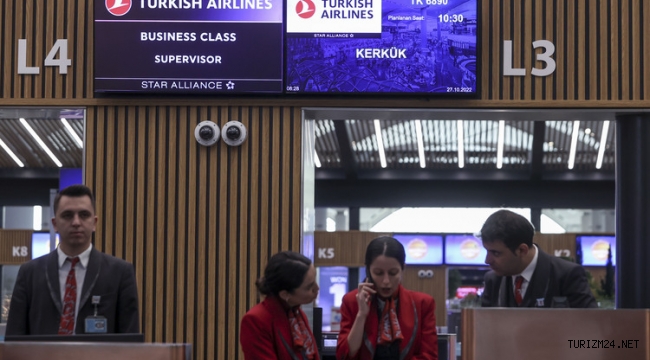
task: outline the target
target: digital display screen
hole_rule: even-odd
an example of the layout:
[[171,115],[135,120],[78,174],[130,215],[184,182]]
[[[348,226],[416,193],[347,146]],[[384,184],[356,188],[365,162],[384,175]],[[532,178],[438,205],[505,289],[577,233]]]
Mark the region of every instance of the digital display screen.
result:
[[406,254],[406,259],[405,263],[408,265],[442,265],[443,261],[443,241],[442,236],[436,235],[408,234],[394,234],[393,237],[399,241],[404,246]]
[[376,93],[477,94],[477,5],[477,0],[287,0],[286,15],[286,93]]
[[337,344],[337,339],[324,339],[323,341],[323,345],[326,347],[331,347],[336,348]]
[[[32,259],[35,259],[51,252],[50,241],[50,233],[38,232],[34,232],[32,235]],[[56,234],[55,246],[57,246],[59,241],[59,234]]]
[[62,190],[67,187],[73,185],[79,184],[83,184],[83,172],[81,168],[60,168],[59,171],[59,190]]
[[337,328],[340,323],[340,312],[331,310],[340,308],[343,296],[348,292],[348,279],[349,271],[347,267],[342,267],[337,266],[333,267],[318,267],[318,282],[320,289],[317,299],[317,306],[322,308],[323,317],[322,321],[323,331],[332,331],[332,325]]
[[472,235],[466,234],[462,235],[445,235],[445,263],[451,265],[480,265],[485,266],[485,260],[487,252],[483,246],[481,240]]
[[456,293],[456,298],[462,299],[466,297],[467,295],[472,294],[479,296],[483,293],[484,288],[482,287],[468,286],[461,286],[457,288]]
[[612,258],[612,265],[616,266],[616,240],[615,236],[602,236],[591,235],[587,236],[576,236],[577,241],[580,245],[582,252],[582,265],[587,266],[606,266],[607,264],[609,247],[611,246]]
[[95,92],[118,92],[212,94],[281,93],[283,89],[283,2],[278,0],[94,0],[95,24],[94,30]]

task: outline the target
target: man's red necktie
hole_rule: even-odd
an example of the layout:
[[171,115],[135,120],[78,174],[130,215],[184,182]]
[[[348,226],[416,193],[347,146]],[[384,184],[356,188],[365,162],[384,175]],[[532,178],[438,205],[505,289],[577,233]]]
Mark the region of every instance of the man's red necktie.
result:
[[66,280],[65,289],[65,293],[63,303],[63,309],[58,334],[63,335],[70,335],[74,333],[75,315],[75,308],[77,297],[77,286],[76,281],[75,266],[79,261],[79,257],[67,258],[67,260],[71,262],[71,267]]
[[522,285],[524,280],[523,276],[517,276],[515,279],[515,290],[514,292],[515,296],[515,300],[517,304],[517,305],[521,305],[522,301],[523,301],[522,290]]

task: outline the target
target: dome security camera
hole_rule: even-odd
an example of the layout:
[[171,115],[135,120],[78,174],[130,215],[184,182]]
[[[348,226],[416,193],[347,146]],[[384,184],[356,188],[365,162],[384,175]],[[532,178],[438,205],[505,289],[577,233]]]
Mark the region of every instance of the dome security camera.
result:
[[233,120],[226,123],[222,128],[223,141],[230,146],[238,146],[242,144],[245,140],[247,136],[247,131],[245,126],[241,122]]
[[215,144],[219,140],[220,136],[220,130],[217,124],[208,120],[206,120],[199,123],[195,128],[195,132],[194,132],[196,140],[198,143],[204,146],[211,146]]

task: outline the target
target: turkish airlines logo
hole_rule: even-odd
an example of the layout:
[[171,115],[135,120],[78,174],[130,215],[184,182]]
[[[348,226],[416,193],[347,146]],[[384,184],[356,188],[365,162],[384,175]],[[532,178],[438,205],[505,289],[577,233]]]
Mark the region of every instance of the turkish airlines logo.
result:
[[117,16],[122,16],[129,12],[131,8],[132,4],[132,0],[105,0],[105,4],[106,8],[112,15]]
[[306,19],[310,18],[314,15],[315,11],[315,5],[312,0],[299,0],[297,4],[296,5],[296,11],[297,15],[304,19]]

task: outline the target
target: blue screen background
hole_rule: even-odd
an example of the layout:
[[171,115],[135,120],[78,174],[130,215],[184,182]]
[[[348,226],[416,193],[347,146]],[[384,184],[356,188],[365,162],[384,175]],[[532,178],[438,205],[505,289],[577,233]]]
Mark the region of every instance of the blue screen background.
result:
[[[447,0],[445,5],[427,6],[413,5],[411,0],[384,0],[382,4],[382,34],[376,38],[361,37],[345,38],[316,38],[307,34],[286,34],[287,57],[286,91],[290,93],[352,92],[369,93],[477,93],[477,49],[477,0]],[[358,58],[356,49],[401,49],[406,56],[399,58]],[[401,21],[389,21],[388,16],[425,16],[425,20]],[[455,15],[455,22],[449,18]],[[463,21],[457,21],[461,15]]]

